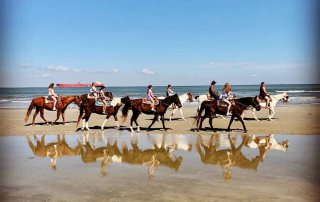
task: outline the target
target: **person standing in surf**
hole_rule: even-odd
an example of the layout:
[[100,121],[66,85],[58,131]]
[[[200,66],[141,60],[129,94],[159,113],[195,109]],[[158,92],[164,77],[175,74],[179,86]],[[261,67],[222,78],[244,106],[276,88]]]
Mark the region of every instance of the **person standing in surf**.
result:
[[48,88],[48,92],[49,98],[52,98],[54,102],[54,105],[52,110],[56,110],[56,105],[58,96],[59,95],[55,94],[53,87],[54,89],[54,83],[51,83]]

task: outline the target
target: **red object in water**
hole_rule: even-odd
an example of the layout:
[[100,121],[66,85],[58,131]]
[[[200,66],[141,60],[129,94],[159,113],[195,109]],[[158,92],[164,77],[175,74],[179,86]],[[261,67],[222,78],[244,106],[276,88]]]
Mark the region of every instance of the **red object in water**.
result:
[[[83,84],[79,83],[71,84],[58,84],[60,83],[56,84],[57,87],[62,88],[76,88],[87,87],[91,87],[92,85],[93,84]],[[101,83],[98,84],[96,84],[93,86],[98,87],[105,86]]]

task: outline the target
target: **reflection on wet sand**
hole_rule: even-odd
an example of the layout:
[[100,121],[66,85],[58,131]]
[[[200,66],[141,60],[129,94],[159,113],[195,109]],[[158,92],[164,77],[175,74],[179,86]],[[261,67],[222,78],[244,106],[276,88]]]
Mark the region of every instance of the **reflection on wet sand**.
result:
[[[56,135],[56,142],[45,143],[45,135],[42,136],[40,141],[35,134],[33,137],[37,144],[33,144],[29,135],[26,136],[28,144],[33,153],[37,157],[50,158],[50,167],[57,170],[57,160],[65,156],[80,156],[83,163],[90,163],[101,162],[101,173],[103,176],[107,174],[107,166],[111,163],[121,163],[137,165],[148,166],[147,174],[150,178],[153,177],[157,167],[163,166],[178,172],[181,165],[184,155],[189,155],[192,150],[193,146],[196,148],[195,152],[199,153],[200,161],[204,164],[216,165],[222,167],[222,175],[225,180],[230,180],[232,177],[232,168],[237,167],[242,169],[257,170],[260,163],[264,161],[269,150],[273,150],[287,151],[289,143],[286,141],[278,142],[273,135],[264,136],[246,135],[229,135],[217,134],[209,136],[198,135],[197,137],[189,135],[153,135],[141,136],[138,134],[131,135],[129,139],[122,138],[120,135],[110,135],[85,133],[72,144],[68,144],[64,135]],[[260,154],[252,157],[243,153],[243,147],[252,151],[258,149]],[[68,145],[77,145],[72,147]]]

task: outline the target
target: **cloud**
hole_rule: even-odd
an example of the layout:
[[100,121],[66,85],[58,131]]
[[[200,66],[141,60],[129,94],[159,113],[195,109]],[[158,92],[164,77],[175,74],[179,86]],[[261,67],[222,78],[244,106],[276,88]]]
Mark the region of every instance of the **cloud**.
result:
[[61,65],[57,66],[48,66],[46,69],[46,70],[54,72],[66,72],[70,70],[69,68]]
[[32,65],[28,64],[22,64],[18,66],[20,67],[18,68],[28,69],[32,67]]
[[142,74],[149,75],[154,75],[154,72],[145,68],[141,71]]
[[44,78],[49,78],[50,76],[50,74],[48,73],[44,73],[46,74],[42,74],[41,77]]
[[116,68],[114,68],[114,70],[113,68],[111,72],[115,74],[119,73],[118,69]]

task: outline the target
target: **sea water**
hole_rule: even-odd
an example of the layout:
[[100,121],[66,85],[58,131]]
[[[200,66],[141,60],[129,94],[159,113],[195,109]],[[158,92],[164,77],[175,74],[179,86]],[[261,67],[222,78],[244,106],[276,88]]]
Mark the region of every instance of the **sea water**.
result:
[[[288,92],[289,96],[289,104],[320,104],[320,85],[318,84],[310,85],[312,84],[279,84],[275,85],[269,84],[267,87],[267,91],[272,95],[279,94],[283,92]],[[31,87],[29,88],[0,88],[0,108],[27,108],[29,105],[32,98],[39,96],[48,96],[48,89],[44,87]],[[128,96],[131,98],[142,98],[146,97],[147,87],[143,86],[129,87],[107,87],[105,91],[111,91],[115,97],[121,97]],[[259,85],[232,85],[232,93],[238,97],[254,96],[259,94]],[[173,86],[173,90],[180,95],[187,92],[191,92],[193,96],[207,94],[209,86]],[[55,92],[60,95],[81,95],[89,92],[89,88],[55,88]],[[166,86],[154,86],[153,91],[156,96],[165,96],[166,90]],[[223,86],[221,85],[217,85],[217,90],[221,91]],[[192,105],[197,103],[190,104]]]

